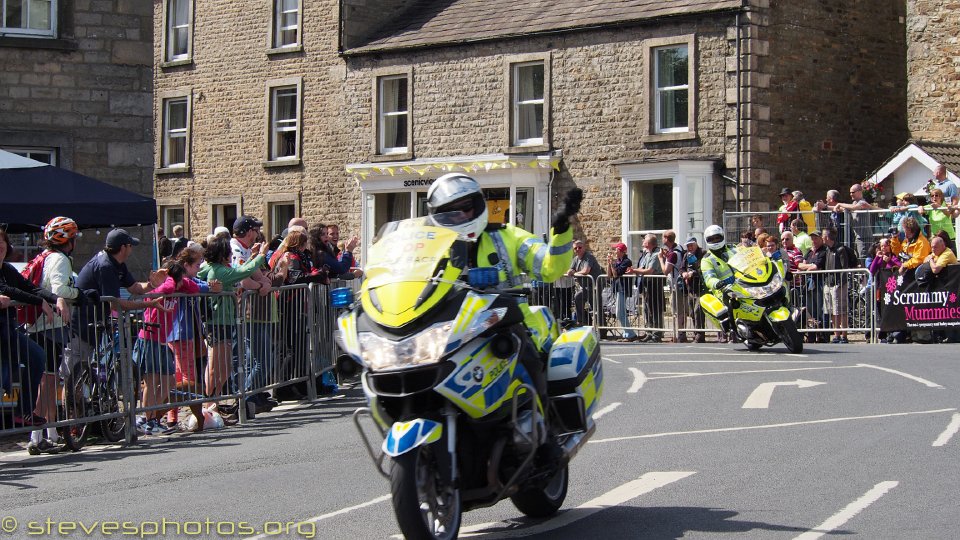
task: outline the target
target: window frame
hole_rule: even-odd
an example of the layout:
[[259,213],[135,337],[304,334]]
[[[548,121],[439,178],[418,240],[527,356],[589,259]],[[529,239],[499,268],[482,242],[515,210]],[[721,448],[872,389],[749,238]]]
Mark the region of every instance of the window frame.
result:
[[268,238],[280,234],[287,226],[287,222],[280,223],[276,220],[275,211],[276,207],[286,205],[294,206],[294,217],[300,216],[300,194],[297,192],[280,192],[278,193],[268,193],[263,195],[263,211],[265,227],[264,233]]
[[[643,46],[644,50],[643,57],[646,63],[644,71],[645,85],[645,109],[647,117],[643,142],[663,142],[694,139],[697,137],[697,126],[696,122],[698,97],[697,88],[697,54],[695,34],[646,40]],[[687,128],[676,128],[660,129],[660,114],[659,91],[682,88],[682,86],[658,88],[658,68],[657,52],[664,49],[686,47],[687,51],[687,82],[685,86],[687,91]]]
[[[302,159],[303,105],[303,90],[302,77],[292,77],[268,81],[266,85],[266,101],[265,108],[266,118],[264,166],[269,167],[299,165]],[[275,151],[277,146],[275,136],[279,131],[275,130],[276,121],[274,116],[280,91],[286,91],[292,89],[296,91],[295,97],[296,113],[294,129],[296,148],[293,156],[277,156]],[[288,128],[281,131],[290,131]],[[283,121],[289,122],[289,119]]]
[[[0,146],[2,150],[19,155],[26,158],[47,163],[53,166],[58,166],[58,148],[54,147],[20,146]],[[50,157],[49,161],[45,161],[36,159],[35,155],[42,155]]]
[[[163,16],[162,49],[161,54],[162,56],[161,67],[170,67],[193,64],[193,45],[194,41],[193,37],[194,23],[194,0],[164,0],[163,5]],[[171,11],[175,6],[177,2],[187,2],[187,22],[185,26],[187,34],[187,50],[185,54],[175,56],[171,54],[171,49],[175,44],[175,40],[172,39],[172,22]]]
[[169,214],[173,211],[178,210],[183,213],[183,220],[181,224],[184,228],[184,235],[189,238],[187,210],[186,204],[180,203],[178,204],[158,204],[158,211],[160,219],[159,225],[160,229],[168,238],[172,238],[172,232],[173,226],[169,218]]
[[208,208],[208,214],[210,221],[210,225],[209,230],[212,232],[218,226],[223,226],[232,230],[233,223],[222,223],[224,214],[224,208],[230,206],[234,206],[237,218],[242,214],[242,196],[222,196],[220,197],[210,197],[207,202]]
[[[504,118],[506,137],[505,145],[507,153],[524,153],[549,151],[551,147],[550,136],[551,110],[551,64],[552,56],[549,52],[508,56],[504,61]],[[542,116],[543,122],[540,139],[526,139],[520,140],[518,135],[519,107],[517,100],[519,80],[518,71],[522,67],[540,63],[543,68],[543,93],[542,102]]]
[[[158,98],[159,106],[158,117],[160,122],[157,155],[155,166],[157,174],[190,172],[191,168],[192,154],[192,106],[193,100],[192,89],[177,89],[159,93]],[[168,139],[168,128],[169,122],[168,105],[175,101],[184,100],[186,107],[185,126],[183,136],[185,142],[184,163],[168,163],[166,160],[169,147]]]
[[302,51],[303,35],[303,0],[297,0],[297,12],[296,39],[294,43],[282,45],[278,44],[279,37],[282,33],[281,23],[282,7],[283,0],[272,0],[271,5],[271,22],[268,33],[268,54],[278,54]]
[[[18,37],[44,39],[52,39],[58,37],[59,4],[60,0],[23,0],[28,3],[36,1],[49,1],[50,9],[48,14],[50,21],[50,28],[42,30],[18,27],[6,27],[6,19],[7,5],[10,0],[0,0],[0,33],[5,37]],[[27,13],[29,18],[30,11],[28,8]]]
[[[372,112],[373,137],[372,146],[372,161],[399,160],[406,160],[413,159],[414,154],[413,137],[413,118],[414,98],[413,87],[414,81],[412,67],[401,71],[394,69],[387,71],[378,71],[374,73],[372,84],[373,105]],[[406,79],[406,111],[389,111],[392,116],[406,115],[406,127],[405,132],[407,145],[403,147],[385,147],[384,138],[386,134],[384,130],[383,91],[382,93],[384,81]]]

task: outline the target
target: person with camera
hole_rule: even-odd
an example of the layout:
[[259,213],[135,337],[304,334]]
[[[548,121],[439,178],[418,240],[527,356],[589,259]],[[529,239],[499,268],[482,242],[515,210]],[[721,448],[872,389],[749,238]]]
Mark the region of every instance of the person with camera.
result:
[[576,239],[573,243],[574,256],[566,275],[575,278],[579,286],[573,297],[577,325],[593,325],[591,313],[585,309],[585,305],[588,300],[593,304],[594,280],[604,272],[593,254],[586,250],[584,242]]
[[919,267],[931,252],[930,244],[926,237],[921,232],[919,223],[914,218],[908,217],[901,221],[903,232],[891,238],[891,245],[893,253],[900,257],[902,263],[899,270],[899,274],[904,274]]
[[[686,328],[686,317],[690,316],[694,327],[700,329],[705,327],[705,317],[698,300],[703,293],[704,288],[702,276],[700,270],[700,264],[706,253],[699,245],[696,237],[689,237],[685,244],[686,250],[679,262],[679,277],[676,288],[677,296],[677,313],[678,329]],[[704,331],[695,332],[694,342],[702,344],[705,340]],[[681,344],[687,341],[687,332],[679,332],[678,340]]]
[[611,288],[615,298],[615,312],[617,320],[623,330],[623,337],[616,341],[623,342],[631,342],[639,340],[636,332],[630,328],[630,324],[627,318],[626,297],[626,292],[629,286],[626,280],[621,278],[625,275],[631,274],[633,269],[633,263],[627,255],[627,246],[621,242],[613,245],[614,252],[607,255],[607,275],[611,282]]
[[663,320],[665,301],[663,286],[663,281],[656,279],[643,280],[643,277],[670,275],[677,260],[677,256],[665,245],[658,248],[656,235],[648,234],[643,239],[643,253],[632,273],[642,276],[638,283],[638,292],[642,293],[642,309],[645,325],[654,329],[640,340],[657,343],[662,342],[663,333],[660,329],[664,327]]

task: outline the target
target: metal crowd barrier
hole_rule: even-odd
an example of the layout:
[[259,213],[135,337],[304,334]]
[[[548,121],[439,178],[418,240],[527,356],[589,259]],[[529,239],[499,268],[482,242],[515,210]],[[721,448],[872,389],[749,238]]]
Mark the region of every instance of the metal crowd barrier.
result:
[[[262,296],[256,292],[189,295],[164,295],[164,304],[170,315],[162,325],[141,310],[120,309],[113,298],[106,298],[82,317],[74,316],[72,329],[30,334],[10,323],[0,345],[0,436],[22,434],[41,427],[13,425],[13,417],[25,415],[34,409],[48,421],[41,428],[60,428],[78,436],[92,426],[96,434],[114,442],[134,440],[138,415],[161,418],[170,409],[236,399],[239,404],[261,392],[299,383],[306,387],[307,399],[317,398],[316,383],[324,373],[333,370],[338,351],[333,335],[336,312],[328,303],[328,286],[313,284],[280,287]],[[247,407],[237,409],[240,423],[247,421]]]
[[[121,335],[118,331],[117,313],[112,309],[111,298],[104,298],[101,303],[73,310],[69,326],[57,317],[52,324],[42,316],[36,323],[25,327],[16,327],[16,321],[4,320],[3,337],[0,341],[0,394],[0,435],[23,433],[38,429],[54,428],[67,429],[73,426],[90,424],[116,440],[122,439],[126,413],[122,401]],[[33,411],[48,421],[42,426],[19,426],[14,424],[15,417],[24,417]]]
[[829,333],[842,332],[863,332],[872,340],[876,341],[877,318],[877,301],[871,275],[866,268],[855,269],[804,271],[794,273],[790,295],[792,304],[801,311],[800,332],[814,334],[821,338],[829,338]]
[[[703,283],[699,279],[681,286],[669,281],[667,276],[625,276],[611,279],[604,274],[595,279],[588,277],[578,277],[571,287],[569,283],[532,283],[531,304],[549,306],[562,325],[565,318],[577,325],[594,324],[605,338],[631,337],[639,332],[678,342],[704,341],[707,334],[719,334],[720,330],[706,319],[699,304],[699,298],[705,292]],[[877,308],[869,272],[863,268],[845,270],[797,272],[788,280],[789,294],[793,305],[802,311],[799,332],[828,338],[834,332],[861,332],[875,339],[877,324]],[[835,306],[843,313],[835,318],[825,317],[824,296],[828,286],[841,297]],[[578,293],[583,301],[583,311],[578,310]]]

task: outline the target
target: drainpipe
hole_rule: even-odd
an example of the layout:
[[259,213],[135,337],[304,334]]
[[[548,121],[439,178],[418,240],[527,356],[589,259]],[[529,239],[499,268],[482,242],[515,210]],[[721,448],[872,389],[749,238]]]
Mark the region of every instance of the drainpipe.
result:
[[[736,164],[734,179],[735,179],[735,197],[736,211],[742,211],[741,204],[741,141],[742,119],[742,105],[741,101],[742,83],[742,75],[741,40],[742,36],[741,21],[741,15],[742,11],[738,11],[735,17],[736,33],[736,42],[735,46],[736,62],[736,140],[735,144]],[[742,8],[746,8],[745,4],[748,0],[744,0]]]

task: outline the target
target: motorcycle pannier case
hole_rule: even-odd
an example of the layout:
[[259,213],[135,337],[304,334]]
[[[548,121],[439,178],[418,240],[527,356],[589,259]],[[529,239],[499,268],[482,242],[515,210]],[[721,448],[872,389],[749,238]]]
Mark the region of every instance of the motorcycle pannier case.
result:
[[552,406],[565,431],[571,433],[585,431],[594,424],[591,417],[602,393],[603,375],[596,330],[592,327],[580,327],[564,332],[553,345],[550,352],[547,377]]

